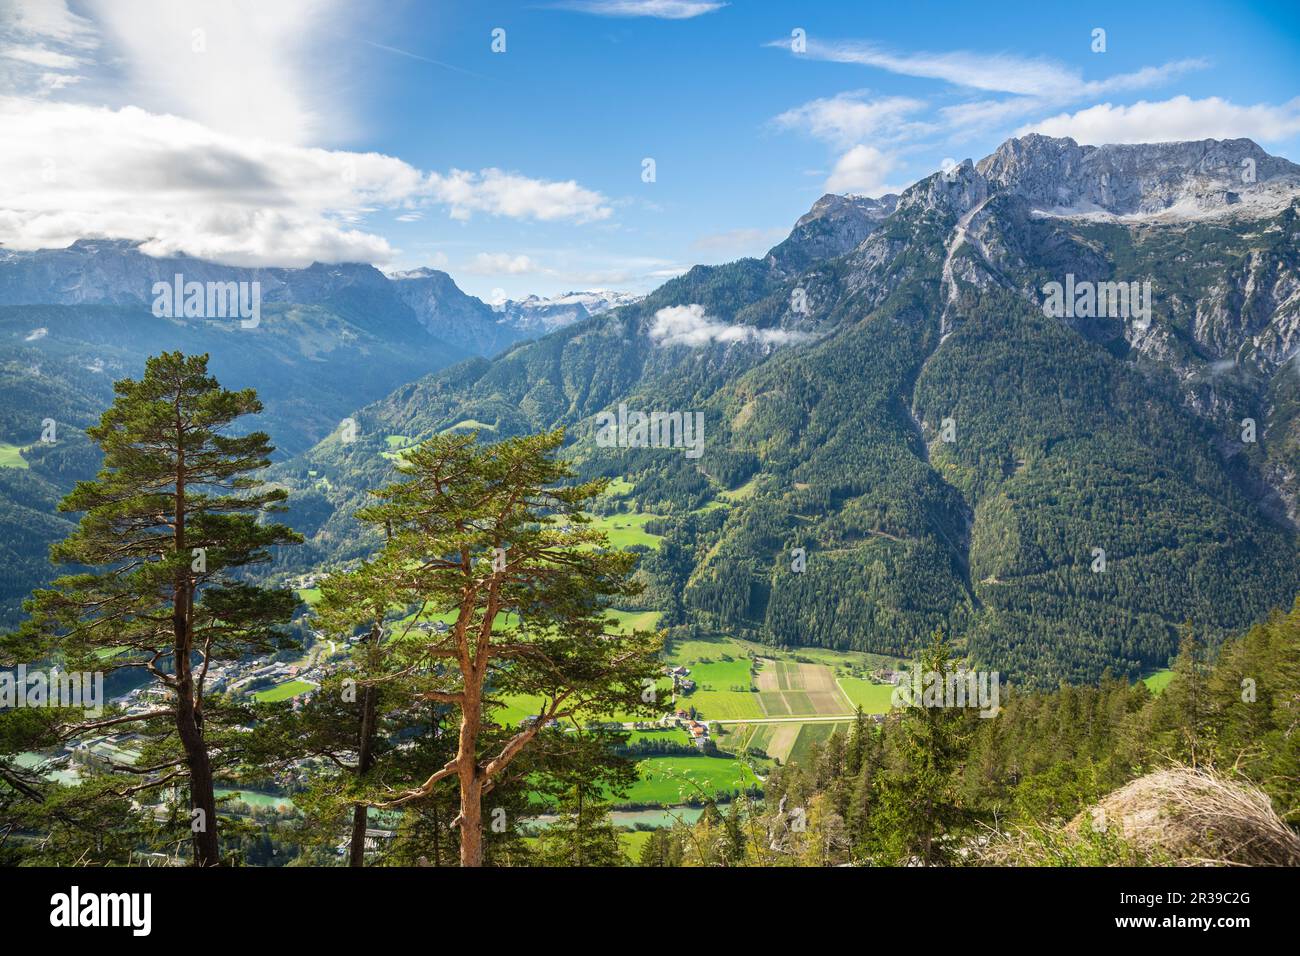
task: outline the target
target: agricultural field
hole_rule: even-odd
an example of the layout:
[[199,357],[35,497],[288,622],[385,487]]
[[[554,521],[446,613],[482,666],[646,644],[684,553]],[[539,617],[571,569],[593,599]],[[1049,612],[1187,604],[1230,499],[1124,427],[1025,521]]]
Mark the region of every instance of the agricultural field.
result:
[[832,670],[824,664],[807,663],[777,658],[761,657],[755,681],[758,691],[759,704],[766,717],[844,715],[853,713],[853,706],[840,690]]
[[891,700],[895,685],[877,684],[865,679],[854,677],[839,677],[837,682],[843,694],[854,707],[861,707],[865,714],[879,714],[888,713],[891,708]]
[[850,721],[836,721],[824,720],[803,722],[787,720],[780,722],[724,725],[724,735],[718,738],[718,746],[726,751],[742,755],[747,750],[760,751],[769,758],[784,764],[797,757],[806,755],[811,745],[824,741],[837,729],[846,734],[851,726]]
[[260,703],[272,703],[286,700],[303,693],[317,689],[316,685],[300,680],[292,680],[256,693],[252,696]]
[[716,634],[707,638],[677,642],[668,653],[668,664],[688,668],[699,689],[680,698],[677,705],[694,706],[704,721],[829,716],[851,716],[860,702],[866,713],[887,713],[892,687],[872,684],[863,674],[882,666],[898,666],[897,659],[870,654],[803,648],[786,651]]
[[646,758],[639,762],[640,779],[630,788],[625,796],[615,798],[616,803],[656,804],[667,806],[685,803],[706,794],[710,796],[725,794],[759,784],[758,778],[749,765],[740,760],[714,756],[694,755],[668,755]]
[[798,724],[800,729],[784,761],[801,761],[808,757],[813,746],[824,742],[837,730],[846,736],[851,726],[848,722],[839,723],[825,722]]
[[771,749],[778,730],[785,727],[799,728],[800,724],[750,723],[723,725],[724,734],[716,739],[718,746],[728,752],[742,754],[751,749],[764,752],[771,756],[780,756]]

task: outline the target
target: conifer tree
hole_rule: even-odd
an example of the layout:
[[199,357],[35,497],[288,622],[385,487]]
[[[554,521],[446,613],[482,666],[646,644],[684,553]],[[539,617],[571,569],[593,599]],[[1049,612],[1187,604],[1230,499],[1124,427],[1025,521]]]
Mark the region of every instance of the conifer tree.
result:
[[[893,863],[907,863],[913,859],[926,866],[944,862],[948,855],[945,839],[969,816],[961,800],[957,776],[967,747],[964,715],[944,706],[926,706],[927,701],[917,701],[922,706],[904,707],[889,737],[888,769],[882,776],[877,808],[873,816],[878,845]],[[937,630],[932,644],[917,663],[928,680],[933,679],[936,687],[943,687],[953,666],[944,632]]]
[[141,777],[132,794],[184,782],[188,785],[193,864],[213,866],[220,862],[210,738],[222,710],[205,706],[207,673],[215,662],[270,651],[286,642],[281,628],[299,604],[292,592],[263,589],[241,578],[240,571],[270,559],[270,548],[300,540],[288,527],[262,520],[287,497],[283,490],[267,488],[253,474],[267,466],[272,449],[266,432],[228,433],[236,419],[262,411],[254,389],[226,390],[207,371],[208,357],[169,352],[149,359],[142,379],[116,382],[116,400],[87,434],[103,448],[103,465],[96,478],[78,483],[59,508],[82,515],[76,531],[50,549],[53,562],[82,567],[34,593],[25,606],[30,616],[18,636],[31,655],[58,653],[74,667],[103,669],[142,668],[164,692],[162,703],[144,710],[67,727],[64,737],[132,724],[180,744],[153,764],[121,769]]
[[[374,493],[381,501],[357,515],[391,533],[381,557],[404,600],[419,618],[445,615],[446,631],[425,630],[415,639],[393,643],[392,664],[404,673],[426,667],[438,681],[421,692],[423,699],[449,705],[460,715],[455,756],[417,786],[384,802],[389,807],[428,797],[443,779],[455,778],[459,791],[460,859],[464,867],[483,863],[483,798],[545,727],[574,716],[598,717],[617,712],[652,713],[659,641],[652,632],[621,633],[607,611],[641,591],[631,578],[637,556],[610,549],[606,535],[588,528],[584,511],[605,488],[605,480],[565,486],[573,471],[555,456],[563,441],[562,429],[480,446],[476,435],[439,435],[403,456],[404,479]],[[536,712],[489,749],[494,706],[504,693],[538,701]]]

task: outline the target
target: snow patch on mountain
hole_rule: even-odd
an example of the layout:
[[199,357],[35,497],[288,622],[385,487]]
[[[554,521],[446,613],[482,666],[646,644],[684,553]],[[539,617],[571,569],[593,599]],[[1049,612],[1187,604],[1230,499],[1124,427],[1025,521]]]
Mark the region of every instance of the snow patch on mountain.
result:
[[505,300],[492,305],[493,310],[500,316],[498,320],[529,334],[542,334],[638,301],[644,296],[609,290],[589,290],[570,292],[550,298],[532,295],[520,300]]

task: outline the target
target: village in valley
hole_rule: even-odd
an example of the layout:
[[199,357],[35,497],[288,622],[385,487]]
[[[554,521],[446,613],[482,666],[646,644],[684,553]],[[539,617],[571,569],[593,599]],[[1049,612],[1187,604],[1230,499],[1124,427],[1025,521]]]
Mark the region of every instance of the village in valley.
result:
[[[800,755],[838,729],[845,732],[859,709],[874,720],[883,719],[901,662],[868,654],[799,649],[797,654],[718,635],[702,635],[696,639],[669,643],[660,687],[662,715],[588,716],[561,729],[609,729],[627,733],[633,747],[645,748],[638,760],[640,778],[628,793],[614,800],[616,822],[635,824],[635,830],[669,824],[707,797],[725,802],[742,793],[759,794],[768,770]],[[238,661],[215,661],[205,670],[205,691],[300,709],[334,668],[345,664],[358,637],[338,641],[312,628],[310,615],[298,618],[304,648]],[[25,761],[55,779],[70,783],[98,771],[133,766],[140,756],[140,737],[135,731],[108,728],[70,740],[56,751],[25,755]],[[315,766],[307,759],[276,773],[272,792],[224,788],[223,812],[293,813],[292,795]],[[158,709],[168,691],[153,684],[123,689],[107,701],[125,715]],[[494,715],[500,723],[523,727],[538,719],[536,701],[507,699]],[[298,575],[287,581],[309,607],[319,598],[320,573]],[[376,820],[366,834],[367,852],[380,852],[393,833]],[[410,630],[444,634],[449,627],[444,619],[406,621]],[[615,612],[626,626],[654,626],[658,614]],[[172,795],[165,790],[154,812],[170,813]]]

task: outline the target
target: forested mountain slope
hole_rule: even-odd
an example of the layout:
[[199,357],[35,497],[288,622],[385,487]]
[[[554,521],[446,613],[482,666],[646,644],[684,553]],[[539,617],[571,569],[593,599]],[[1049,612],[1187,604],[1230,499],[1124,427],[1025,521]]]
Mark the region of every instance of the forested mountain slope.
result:
[[[723,628],[773,642],[909,653],[946,622],[976,662],[1039,683],[1096,679],[1105,669],[1132,674],[1167,662],[1182,622],[1194,622],[1212,640],[1289,601],[1300,581],[1296,547],[1296,376],[1291,366],[1300,319],[1297,207],[1300,169],[1245,140],[1094,148],[1032,135],[908,188],[891,212],[818,203],[837,217],[818,227],[816,208],[769,258],[693,269],[640,302],[516,347],[493,361],[474,360],[421,379],[357,413],[357,441],[332,436],[279,472],[295,493],[294,520],[311,538],[308,561],[334,560],[367,550],[349,514],[390,471],[399,445],[455,426],[511,435],[565,424],[584,473],[625,477],[634,486],[622,503],[662,516],[663,546],[646,557],[647,600],[674,621]],[[679,449],[603,447],[595,418],[622,403],[632,410],[704,414],[706,443],[699,459]],[[1046,315],[1050,283],[1150,283],[1150,314]],[[806,550],[806,570],[796,570],[795,548]]]

